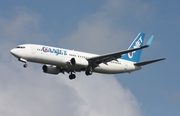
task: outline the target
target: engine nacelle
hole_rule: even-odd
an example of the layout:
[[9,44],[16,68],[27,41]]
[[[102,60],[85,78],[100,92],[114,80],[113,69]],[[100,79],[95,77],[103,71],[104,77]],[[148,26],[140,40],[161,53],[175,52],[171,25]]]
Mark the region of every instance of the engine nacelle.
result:
[[75,66],[79,66],[86,67],[90,64],[89,63],[86,59],[80,58],[73,58],[70,60],[71,64],[71,65]]
[[43,67],[42,68],[44,73],[52,74],[56,74],[60,73],[60,69],[59,68],[55,66],[51,66],[43,65]]

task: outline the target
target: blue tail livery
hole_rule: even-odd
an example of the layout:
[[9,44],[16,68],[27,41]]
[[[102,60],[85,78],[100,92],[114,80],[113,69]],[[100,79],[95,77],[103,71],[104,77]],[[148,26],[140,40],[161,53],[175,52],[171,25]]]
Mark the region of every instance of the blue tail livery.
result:
[[[136,62],[140,62],[141,52],[142,54],[142,49],[136,51],[134,51],[124,54],[121,58],[129,61]],[[139,33],[135,39],[129,47],[128,50],[131,49],[137,48],[143,45],[144,41],[145,34],[143,33]]]

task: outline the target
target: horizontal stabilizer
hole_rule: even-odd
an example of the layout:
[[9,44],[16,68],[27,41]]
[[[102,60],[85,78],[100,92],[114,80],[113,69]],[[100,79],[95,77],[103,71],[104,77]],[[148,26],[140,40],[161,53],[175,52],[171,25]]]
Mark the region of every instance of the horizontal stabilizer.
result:
[[166,58],[162,58],[160,59],[153,60],[142,62],[136,63],[133,65],[138,66],[142,66],[156,62],[163,60],[167,59]]

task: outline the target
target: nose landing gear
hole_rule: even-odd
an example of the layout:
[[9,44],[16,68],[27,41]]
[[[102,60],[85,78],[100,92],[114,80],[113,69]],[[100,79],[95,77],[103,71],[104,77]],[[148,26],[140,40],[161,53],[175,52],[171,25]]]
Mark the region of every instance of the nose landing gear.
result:
[[29,65],[27,65],[27,60],[22,58],[19,58],[18,60],[26,64],[23,65],[24,69],[25,68]]
[[28,66],[26,62],[23,66],[25,68]]

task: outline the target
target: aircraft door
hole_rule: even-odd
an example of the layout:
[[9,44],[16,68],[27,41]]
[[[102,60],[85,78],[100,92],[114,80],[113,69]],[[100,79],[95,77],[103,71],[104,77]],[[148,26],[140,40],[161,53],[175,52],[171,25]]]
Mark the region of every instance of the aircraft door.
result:
[[128,70],[128,65],[129,64],[125,63],[125,68],[123,69]]
[[31,48],[31,52],[32,54],[36,54],[36,46],[32,45]]

